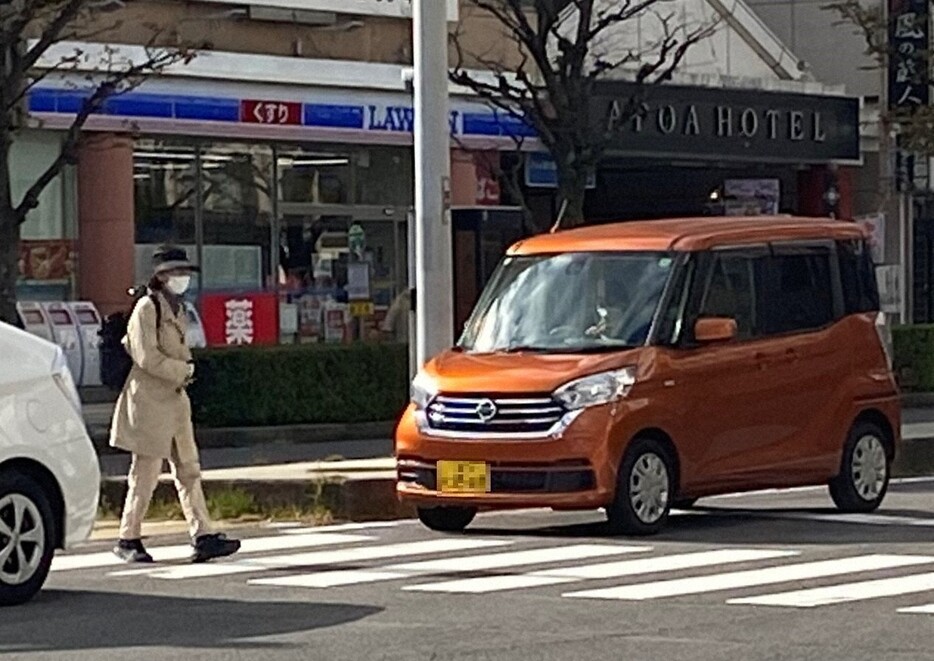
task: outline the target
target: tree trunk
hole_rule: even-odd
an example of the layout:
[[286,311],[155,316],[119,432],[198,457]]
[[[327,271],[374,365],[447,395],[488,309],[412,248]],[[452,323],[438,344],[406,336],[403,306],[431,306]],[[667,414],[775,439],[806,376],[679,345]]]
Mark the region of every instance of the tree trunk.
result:
[[20,226],[14,210],[11,185],[10,151],[12,140],[10,125],[6,117],[0,116],[0,320],[14,325],[18,325],[18,313],[16,307],[16,286],[19,276],[20,236]]
[[0,208],[0,320],[16,325],[18,320],[16,305],[16,286],[19,275],[20,229],[13,216],[12,210]]
[[559,228],[571,228],[585,224],[584,206],[588,176],[586,168],[579,166],[567,166],[558,168],[558,210],[560,222]]

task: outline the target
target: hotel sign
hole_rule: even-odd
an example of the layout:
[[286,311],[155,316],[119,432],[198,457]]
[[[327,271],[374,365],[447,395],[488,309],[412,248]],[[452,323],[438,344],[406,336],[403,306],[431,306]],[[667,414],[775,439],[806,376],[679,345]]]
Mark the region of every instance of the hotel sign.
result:
[[[654,156],[664,154],[681,158],[725,158],[769,162],[802,162],[855,161],[860,158],[859,120],[859,100],[855,98],[766,92],[747,90],[668,86],[640,88],[628,83],[610,82],[599,84],[594,119],[603,123],[613,136],[611,153],[643,154]],[[632,115],[632,107],[638,108],[638,114]]]

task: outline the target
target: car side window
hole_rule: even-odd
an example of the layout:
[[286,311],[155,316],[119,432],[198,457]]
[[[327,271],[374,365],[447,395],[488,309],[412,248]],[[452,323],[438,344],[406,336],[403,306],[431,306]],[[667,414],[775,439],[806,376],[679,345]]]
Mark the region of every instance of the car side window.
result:
[[834,290],[830,248],[821,246],[803,246],[799,247],[777,247],[772,257],[768,259],[770,265],[766,293],[763,299],[764,332],[771,335],[818,330],[827,326],[835,321],[834,304]]
[[874,266],[869,249],[864,241],[859,240],[837,241],[837,253],[839,262],[844,308],[845,315],[879,311],[880,307],[879,295]]
[[675,278],[672,283],[669,298],[660,317],[656,336],[659,344],[666,346],[675,346],[681,341],[684,331],[684,317],[688,302],[697,262],[696,255],[690,255],[678,270]]
[[757,331],[756,306],[756,257],[742,252],[722,251],[713,254],[708,283],[695,318],[712,317],[725,317],[734,319],[737,324],[737,339],[748,339],[754,337]]

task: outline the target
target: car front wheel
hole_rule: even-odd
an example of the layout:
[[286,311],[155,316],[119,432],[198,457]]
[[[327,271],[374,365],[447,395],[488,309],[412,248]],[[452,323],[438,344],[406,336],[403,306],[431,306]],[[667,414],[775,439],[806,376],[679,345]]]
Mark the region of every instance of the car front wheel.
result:
[[871,423],[862,422],[854,425],[847,439],[843,454],[840,472],[829,484],[829,490],[833,501],[840,510],[846,512],[871,512],[879,507],[886,494],[890,477],[890,457],[886,447],[886,436],[879,427]]
[[41,589],[48,575],[55,549],[55,522],[50,504],[42,488],[31,478],[16,472],[0,473],[0,606],[18,605],[28,601]]
[[670,511],[674,475],[671,461],[666,450],[656,441],[647,437],[634,440],[624,457],[618,475],[616,494],[613,503],[606,509],[611,532],[616,534],[635,535],[646,535],[655,534],[665,526]]

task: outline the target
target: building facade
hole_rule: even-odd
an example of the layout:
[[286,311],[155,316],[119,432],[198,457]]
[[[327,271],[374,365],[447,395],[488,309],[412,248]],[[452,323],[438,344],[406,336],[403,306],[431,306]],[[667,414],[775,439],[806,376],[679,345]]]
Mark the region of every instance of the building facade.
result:
[[[15,189],[21,193],[55,155],[65,129],[87,94],[87,81],[113,51],[132,61],[144,58],[152,21],[177,26],[164,45],[175,39],[206,46],[190,64],[174,66],[113,100],[88,122],[78,164],[50,187],[23,229],[22,300],[77,299],[93,301],[105,314],[127,306],[126,288],[143,282],[153,246],[166,241],[187,246],[204,267],[192,295],[205,311],[209,297],[266,295],[279,300],[281,335],[287,342],[374,338],[380,318],[408,287],[409,222],[414,192],[411,73],[411,8],[408,0],[142,0],[101,17],[93,42],[58,44],[39,65],[50,68],[77,48],[87,55],[77,70],[51,75],[31,92],[28,102],[30,125],[15,141]],[[714,36],[694,48],[672,84],[649,92],[644,116],[630,126],[594,178],[587,214],[596,221],[721,213],[793,213],[850,216],[858,214],[860,169],[866,159],[860,140],[860,99],[846,96],[844,88],[817,82],[769,28],[741,1],[728,8],[716,0],[677,0],[686,21],[718,21]],[[525,125],[489,108],[464,90],[451,88],[452,206],[494,208],[517,204],[495,180],[501,159],[522,158],[524,199],[545,226],[555,216],[554,167]],[[449,17],[461,47],[450,56],[492,55],[507,65],[515,59],[494,20],[449,0]],[[605,81],[596,111],[608,117],[628,93],[625,80]],[[614,49],[654,36],[648,24],[637,34],[611,34]],[[118,14],[122,28],[105,29]],[[369,265],[362,277],[357,262]]]

